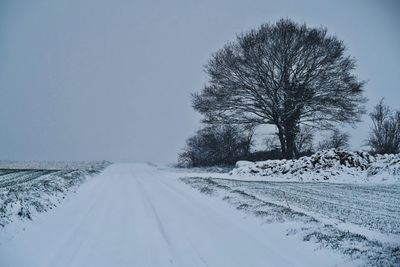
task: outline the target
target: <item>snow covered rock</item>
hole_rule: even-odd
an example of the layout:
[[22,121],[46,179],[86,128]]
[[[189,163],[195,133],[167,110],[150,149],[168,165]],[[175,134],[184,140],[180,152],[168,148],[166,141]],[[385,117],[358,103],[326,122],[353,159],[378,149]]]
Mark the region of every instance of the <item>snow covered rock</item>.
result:
[[249,166],[253,164],[254,164],[254,162],[242,160],[243,161],[237,161],[235,167],[235,168],[239,168]]

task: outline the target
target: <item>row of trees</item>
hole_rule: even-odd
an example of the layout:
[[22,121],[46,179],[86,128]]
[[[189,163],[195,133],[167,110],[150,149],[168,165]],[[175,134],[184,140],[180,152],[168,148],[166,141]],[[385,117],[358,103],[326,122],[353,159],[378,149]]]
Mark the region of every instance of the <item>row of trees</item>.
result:
[[[182,166],[190,166],[194,167],[203,166],[221,166],[232,165],[239,160],[250,160],[255,161],[269,159],[280,159],[284,157],[274,137],[265,139],[266,150],[262,151],[252,151],[254,129],[248,130],[236,125],[211,125],[199,130],[191,137],[186,141],[186,145],[182,153],[179,154],[178,162]],[[317,149],[344,148],[348,148],[348,134],[339,132],[338,130],[334,130],[332,134],[318,144]],[[296,142],[299,149],[299,156],[308,155],[314,153],[313,139],[313,135],[304,135],[303,139],[299,138]]]
[[[318,150],[333,147],[348,147],[349,134],[339,132],[336,128],[345,124],[355,125],[365,113],[363,91],[364,81],[359,81],[354,72],[356,64],[355,59],[345,53],[346,49],[344,43],[332,35],[328,35],[326,27],[309,27],[305,24],[299,24],[287,19],[282,19],[274,24],[263,24],[257,29],[238,35],[236,41],[229,43],[214,54],[204,68],[209,80],[202,91],[192,96],[192,106],[203,115],[203,121],[207,126],[187,141],[187,145],[180,157],[181,161],[191,161],[191,165],[197,166],[201,165],[230,164],[241,158],[249,158],[253,155],[250,150],[254,129],[261,125],[274,125],[276,130],[275,135],[279,143],[278,156],[284,158],[296,158],[312,150],[313,138],[316,131],[332,131],[331,136],[319,144]],[[399,126],[400,117],[399,112],[392,112],[382,101],[371,114],[374,126],[368,141],[374,153],[398,151],[400,139]],[[269,157],[277,154],[270,151]]]
[[[252,151],[254,140],[255,127],[253,126],[244,128],[237,125],[209,125],[198,131],[186,141],[186,145],[183,151],[179,156],[179,164],[183,166],[199,166],[232,165],[239,160],[250,160],[255,161],[269,159],[281,159],[283,156],[275,134],[264,139],[266,150],[262,151]],[[369,146],[371,154],[389,154],[400,153],[400,110],[393,111],[381,100],[369,115],[372,121],[369,137],[365,141],[365,145]],[[296,141],[296,145],[299,151],[299,156],[308,155],[320,150],[326,150],[331,148],[340,149],[349,149],[350,134],[334,129],[315,145],[314,143],[314,129],[309,127],[301,130],[298,135]]]

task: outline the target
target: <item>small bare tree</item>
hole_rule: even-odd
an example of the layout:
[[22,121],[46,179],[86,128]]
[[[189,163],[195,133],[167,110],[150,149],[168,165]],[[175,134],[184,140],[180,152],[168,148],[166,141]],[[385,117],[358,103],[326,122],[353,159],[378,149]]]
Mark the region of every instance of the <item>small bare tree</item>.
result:
[[266,150],[270,150],[270,151],[274,150],[278,150],[280,154],[280,149],[279,140],[276,134],[268,134],[264,141],[266,146]]
[[393,112],[388,106],[384,104],[383,98],[374,108],[374,110],[369,114],[373,124],[371,131],[367,140],[367,144],[371,147],[371,152],[375,154],[385,154],[400,153],[400,111]]
[[244,147],[245,155],[248,156],[251,154],[251,149],[253,145],[255,132],[256,128],[256,124],[247,124],[242,127],[240,127],[238,128],[242,130],[243,139],[243,143]]
[[232,165],[238,160],[245,158],[250,154],[250,150],[253,135],[252,128],[243,129],[234,125],[212,125],[197,131],[195,135],[191,137],[186,141],[186,145],[182,153],[179,154],[178,163],[182,166],[188,166],[192,167],[205,166],[228,165]]
[[296,136],[296,157],[307,152],[309,152],[313,150],[314,130],[313,128],[305,126],[301,127],[300,127],[298,134]]
[[348,149],[349,147],[349,143],[350,135],[337,129],[333,129],[331,133],[328,137],[328,138],[324,140],[319,142],[318,146],[318,150],[324,150],[333,148],[338,149]]

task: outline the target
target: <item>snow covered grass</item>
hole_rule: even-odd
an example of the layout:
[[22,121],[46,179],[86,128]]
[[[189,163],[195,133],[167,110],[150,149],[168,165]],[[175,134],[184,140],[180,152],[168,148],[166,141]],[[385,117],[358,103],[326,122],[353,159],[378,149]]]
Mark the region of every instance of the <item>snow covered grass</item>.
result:
[[35,170],[33,169],[46,170],[84,170],[88,171],[92,170],[95,172],[100,169],[104,168],[104,167],[109,165],[110,163],[106,161],[18,161],[0,160],[0,168],[4,171],[8,169],[10,170],[15,169],[25,170],[28,169]]
[[65,193],[79,185],[85,180],[88,175],[96,174],[110,164],[106,162],[74,163],[63,163],[59,162],[55,163],[45,162],[16,162],[2,161],[0,164],[0,227],[4,227],[16,219],[32,219],[33,214],[37,212],[44,212],[56,206],[65,195]]
[[262,180],[275,181],[322,181],[338,183],[396,183],[400,182],[400,154],[394,155],[379,155],[373,156],[365,152],[356,152],[345,150],[340,150],[330,149],[332,150],[320,151],[309,157],[304,157],[294,160],[271,160],[256,162],[238,162],[236,168],[229,172],[233,179]]
[[288,223],[287,235],[296,235],[304,241],[316,242],[322,246],[331,248],[342,253],[352,259],[360,260],[364,265],[373,266],[396,266],[400,264],[400,184],[394,185],[353,185],[345,184],[290,182],[263,182],[197,177],[181,178],[182,181],[203,193],[226,201],[235,208],[258,217],[267,223]]

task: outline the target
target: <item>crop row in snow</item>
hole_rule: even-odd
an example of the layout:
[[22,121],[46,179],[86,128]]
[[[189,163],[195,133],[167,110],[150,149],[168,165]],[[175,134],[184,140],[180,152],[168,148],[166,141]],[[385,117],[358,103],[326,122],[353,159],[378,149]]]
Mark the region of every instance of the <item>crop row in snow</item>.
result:
[[55,207],[68,191],[80,185],[85,180],[87,176],[96,174],[106,167],[110,163],[106,162],[76,163],[68,164],[57,163],[53,164],[49,163],[10,163],[2,162],[0,170],[0,228],[12,222],[17,218],[22,218],[31,219],[34,213],[46,211]]
[[266,223],[281,223],[287,226],[287,235],[294,235],[308,242],[315,242],[323,247],[331,248],[349,258],[351,265],[372,266],[398,266],[400,262],[400,248],[399,244],[400,225],[399,220],[400,212],[398,195],[400,191],[400,185],[338,184],[312,182],[308,183],[288,182],[242,181],[227,179],[192,177],[180,178],[185,183],[205,194],[222,199],[233,207],[246,213],[257,217]]

